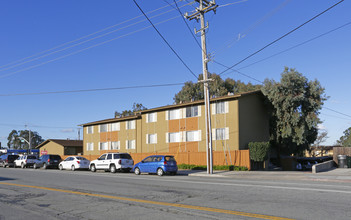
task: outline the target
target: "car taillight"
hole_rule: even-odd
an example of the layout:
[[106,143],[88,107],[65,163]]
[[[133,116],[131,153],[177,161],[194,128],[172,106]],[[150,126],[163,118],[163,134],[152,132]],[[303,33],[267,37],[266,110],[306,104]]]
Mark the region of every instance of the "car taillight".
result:
[[8,159],[4,160],[7,162],[5,163],[8,163]]
[[80,164],[80,161],[78,159],[77,163]]
[[121,159],[120,161],[119,159],[118,164],[120,164],[121,166],[122,162]]
[[27,160],[25,160],[25,163],[27,163]]
[[50,159],[48,159],[47,162],[50,162]]
[[164,161],[164,165],[167,165],[167,161]]

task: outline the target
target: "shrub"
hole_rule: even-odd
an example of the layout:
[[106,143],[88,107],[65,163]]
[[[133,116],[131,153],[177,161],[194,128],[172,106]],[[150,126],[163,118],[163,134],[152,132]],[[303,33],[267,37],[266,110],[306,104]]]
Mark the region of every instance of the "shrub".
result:
[[267,159],[270,146],[269,142],[250,142],[248,146],[249,146],[250,159],[255,162],[262,162],[266,160]]
[[[249,169],[246,167],[237,166],[231,165],[215,165],[214,167],[213,165],[213,170],[220,170],[237,171],[246,171]],[[205,165],[201,165],[183,164],[179,164],[178,167],[180,169],[197,170],[207,170],[207,166]]]

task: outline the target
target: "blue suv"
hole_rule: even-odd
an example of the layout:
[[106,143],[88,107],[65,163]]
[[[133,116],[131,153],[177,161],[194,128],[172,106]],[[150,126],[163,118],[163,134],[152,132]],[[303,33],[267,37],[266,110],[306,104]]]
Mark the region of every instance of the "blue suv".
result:
[[133,167],[133,171],[136,175],[140,175],[142,173],[157,173],[157,175],[162,176],[166,173],[168,173],[172,175],[176,174],[178,170],[177,163],[173,156],[167,155],[154,155],[147,157]]

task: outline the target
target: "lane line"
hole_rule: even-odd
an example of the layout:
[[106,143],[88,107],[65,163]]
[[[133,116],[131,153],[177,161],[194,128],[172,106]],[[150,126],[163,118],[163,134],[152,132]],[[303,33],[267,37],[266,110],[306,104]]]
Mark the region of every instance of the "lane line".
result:
[[95,197],[111,199],[138,203],[142,203],[155,205],[175,207],[180,208],[196,210],[225,214],[255,218],[273,220],[293,220],[293,219],[281,217],[265,215],[236,211],[221,209],[206,207],[190,205],[182,204],[178,204],[165,202],[161,202],[148,200],[137,199],[125,197],[114,196],[99,194],[79,192],[75,191],[59,189],[37,186],[25,185],[21,184],[9,183],[0,182],[1,185],[14,186],[30,188],[45,190],[72,194],[88,196]]
[[[315,188],[319,186],[314,184],[313,188],[306,187],[302,188],[303,187],[296,187],[300,185],[307,185],[309,184],[289,183],[282,183],[282,185],[298,185],[296,186],[284,186],[264,185],[259,185],[260,183],[263,184],[268,184],[266,183],[272,184],[271,182],[259,181],[255,184],[246,184],[250,182],[253,183],[253,181],[249,181],[245,182],[241,181],[236,181],[237,183],[210,182],[192,181],[186,180],[168,179],[162,179],[160,178],[154,179],[139,177],[133,177],[117,175],[107,175],[104,173],[97,173],[93,174],[96,176],[100,176],[112,178],[133,179],[146,180],[156,182],[158,181],[163,182],[169,182],[176,183],[174,182],[183,183],[195,184],[210,185],[214,185],[231,186],[252,187],[274,189],[305,191],[314,191],[321,192],[334,193],[351,194],[351,190],[345,189],[344,190],[340,189],[341,190],[333,189],[329,189]],[[320,185],[323,186],[329,187],[328,186],[344,188],[349,188],[349,186],[329,185]],[[92,176],[89,174],[84,174],[86,173],[80,175],[88,176]],[[77,173],[69,173],[74,175]]]

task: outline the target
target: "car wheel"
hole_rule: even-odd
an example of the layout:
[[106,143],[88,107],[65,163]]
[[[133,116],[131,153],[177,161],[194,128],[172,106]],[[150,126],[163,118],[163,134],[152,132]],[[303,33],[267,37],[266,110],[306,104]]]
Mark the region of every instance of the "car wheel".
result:
[[162,168],[158,168],[157,171],[157,175],[159,176],[163,176],[164,174],[164,172]]
[[110,164],[110,172],[112,173],[116,173],[116,167],[113,163],[111,166]]
[[33,169],[37,169],[37,164],[34,164],[33,167]]
[[75,171],[75,166],[73,164],[71,167],[72,172],[73,171]]
[[45,162],[43,165],[43,169],[47,169],[47,164]]
[[63,170],[63,167],[60,163],[59,168],[59,170]]
[[25,167],[24,163],[21,163],[21,168],[24,169]]
[[94,164],[93,163],[90,167],[90,169],[92,172],[96,172],[96,168]]
[[134,169],[134,173],[137,175],[140,175],[141,173],[139,168],[138,167]]

